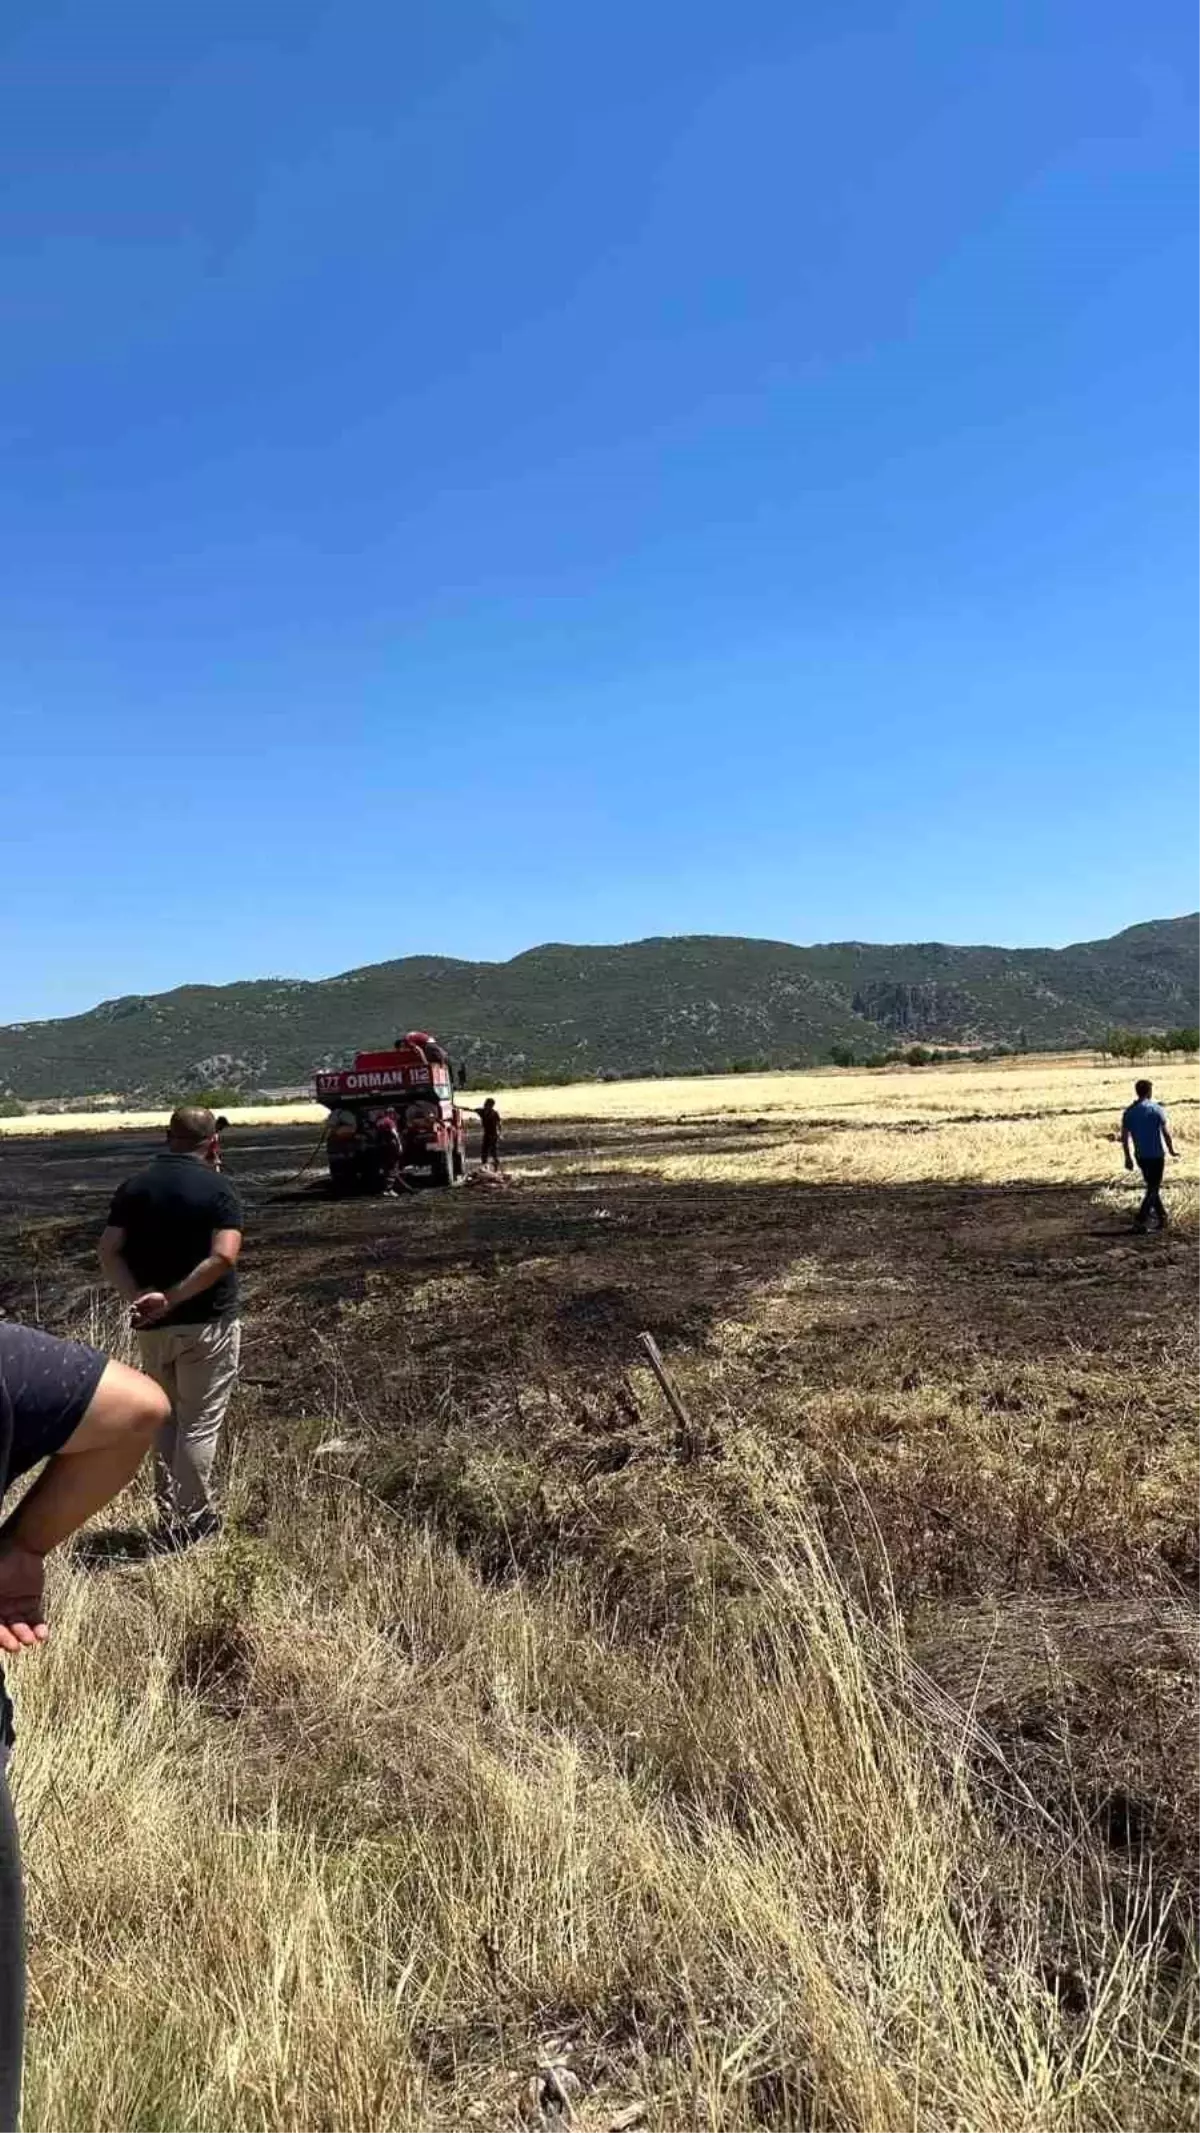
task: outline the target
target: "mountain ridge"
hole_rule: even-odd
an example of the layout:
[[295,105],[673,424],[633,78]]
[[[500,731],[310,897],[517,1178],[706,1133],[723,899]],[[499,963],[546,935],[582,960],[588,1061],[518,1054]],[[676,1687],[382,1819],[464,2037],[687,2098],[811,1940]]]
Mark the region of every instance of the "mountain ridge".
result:
[[869,1055],[899,1041],[969,1045],[1004,1043],[1031,1049],[1093,1044],[1114,1024],[1153,1030],[1197,1023],[1200,914],[1137,923],[1112,936],[1055,949],[848,941],[813,944],[707,934],[656,936],[621,944],[544,943],[499,963],[421,954],[351,968],[322,979],[268,978],[116,996],[76,1016],[0,1026],[0,1087],[24,1101],[100,1094],[153,1098],[215,1082],[243,1089],[303,1085],[315,1071],[414,1026],[434,1028],[473,1080],[708,1070],[745,1061],[778,1066],[818,1061],[836,1044]]

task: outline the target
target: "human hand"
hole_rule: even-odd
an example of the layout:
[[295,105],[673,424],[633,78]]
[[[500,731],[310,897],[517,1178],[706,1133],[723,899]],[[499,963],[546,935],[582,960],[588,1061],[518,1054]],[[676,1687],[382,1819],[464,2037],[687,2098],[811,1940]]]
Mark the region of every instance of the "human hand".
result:
[[1125,1159],[1125,1166],[1126,1170],[1132,1172],[1134,1165],[1131,1158],[1127,1156]]
[[132,1323],[136,1331],[150,1327],[167,1314],[169,1307],[168,1298],[164,1292],[148,1291],[138,1296],[134,1301],[132,1307]]
[[48,1631],[44,1616],[44,1557],[11,1539],[0,1542],[0,1652],[11,1655],[25,1648],[34,1648],[46,1642]]

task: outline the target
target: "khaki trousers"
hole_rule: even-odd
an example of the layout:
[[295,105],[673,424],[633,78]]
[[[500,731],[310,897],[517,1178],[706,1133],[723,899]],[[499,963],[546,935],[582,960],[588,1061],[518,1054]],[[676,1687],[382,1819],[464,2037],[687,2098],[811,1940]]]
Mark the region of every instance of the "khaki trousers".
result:
[[156,1439],[155,1486],[160,1515],[170,1523],[187,1523],[215,1512],[210,1482],[219,1434],[237,1378],[241,1335],[238,1320],[180,1325],[143,1331],[138,1335],[143,1368],[168,1394],[172,1413]]

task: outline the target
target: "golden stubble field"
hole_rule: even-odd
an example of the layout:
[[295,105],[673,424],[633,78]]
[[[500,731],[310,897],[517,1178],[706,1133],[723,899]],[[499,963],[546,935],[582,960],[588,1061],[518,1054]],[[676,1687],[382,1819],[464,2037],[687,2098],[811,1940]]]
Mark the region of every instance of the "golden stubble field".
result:
[[[1080,1056],[958,1067],[702,1077],[499,1091],[496,1098],[510,1129],[538,1123],[627,1127],[630,1162],[639,1161],[639,1143],[668,1120],[695,1128],[695,1146],[646,1158],[655,1172],[669,1178],[754,1176],[803,1179],[827,1172],[854,1183],[930,1177],[989,1183],[1024,1180],[1113,1182],[1121,1110],[1133,1095],[1134,1070]],[[1174,1112],[1182,1160],[1176,1177],[1195,1192],[1200,1074],[1195,1064],[1169,1062],[1136,1069],[1152,1078],[1157,1096]],[[166,1111],[38,1114],[0,1121],[0,1136],[19,1138],[64,1133],[148,1132],[166,1126]],[[310,1125],[318,1135],[327,1115],[318,1105],[231,1108],[233,1136],[244,1129]],[[709,1148],[703,1128],[728,1121],[762,1128],[741,1148]],[[463,1096],[469,1108],[483,1102],[483,1089]]]
[[[504,1092],[497,1101],[513,1123],[541,1119],[628,1126],[630,1160],[668,1178],[841,1179],[848,1183],[935,1179],[997,1183],[1033,1180],[1110,1183],[1120,1174],[1119,1115],[1134,1094],[1131,1071],[1069,1058],[1051,1063],[943,1070],[747,1076]],[[1180,1182],[1195,1194],[1200,1076],[1195,1066],[1171,1063],[1149,1072],[1159,1099],[1174,1113]],[[695,1128],[694,1145],[670,1154],[654,1148],[642,1159],[638,1145],[666,1120]],[[712,1148],[703,1129],[729,1121],[745,1132],[745,1145]]]
[[[298,2133],[646,2127],[649,2133],[1169,2133],[1195,2119],[1195,1073],[1154,1068],[1183,1157],[1168,1177],[1174,1229],[1139,1238],[1114,1133],[1133,1076],[1079,1060],[992,1069],[785,1076],[503,1093],[510,1187],[333,1204],[303,1166],[314,1123],[236,1120],[225,1159],[248,1204],[246,1360],[226,1466],[230,1522],[220,1543],[173,1562],[138,1560],[139,1494],[119,1510],[119,1532],[57,1568],[52,1644],[18,1668],[15,1782],[30,1866],[32,2028],[26,2132]],[[159,1129],[14,1136],[0,1158],[5,1308],[119,1343],[123,1330],[94,1288],[94,1241],[111,1191]],[[637,1342],[653,1331],[688,1420],[668,1407]]]

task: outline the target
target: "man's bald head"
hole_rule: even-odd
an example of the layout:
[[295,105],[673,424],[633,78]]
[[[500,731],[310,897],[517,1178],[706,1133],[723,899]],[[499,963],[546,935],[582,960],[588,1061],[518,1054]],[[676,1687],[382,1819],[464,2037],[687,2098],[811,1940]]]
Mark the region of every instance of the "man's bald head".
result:
[[179,1106],[173,1112],[168,1123],[167,1134],[168,1145],[176,1152],[196,1153],[208,1145],[216,1135],[217,1123],[214,1113],[205,1107],[191,1106]]

